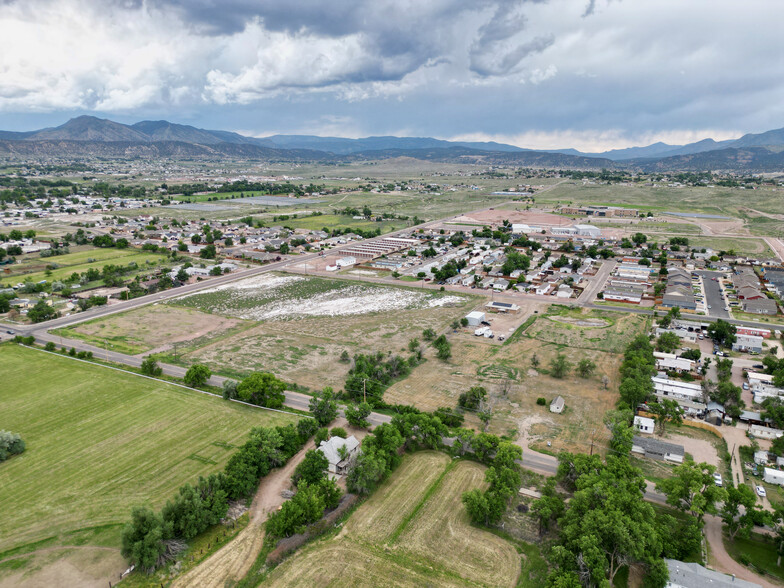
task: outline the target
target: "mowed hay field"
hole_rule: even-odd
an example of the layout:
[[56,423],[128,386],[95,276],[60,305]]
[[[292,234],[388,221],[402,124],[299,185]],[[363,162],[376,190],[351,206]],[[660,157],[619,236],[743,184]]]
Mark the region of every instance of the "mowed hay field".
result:
[[[243,443],[252,427],[294,423],[297,417],[238,405],[161,382],[14,345],[0,345],[0,412],[3,428],[19,433],[28,445],[25,453],[0,465],[0,562],[13,549],[18,553],[54,545],[91,545],[95,538],[104,547],[119,548],[121,526],[129,520],[131,508],[138,505],[162,506],[181,485],[222,469],[233,452],[233,447]],[[92,530],[101,530],[100,537],[93,537]]]
[[[544,315],[537,316],[524,332],[512,337],[502,345],[472,335],[470,329],[462,329],[458,335],[449,335],[452,342],[452,358],[446,362],[440,361],[428,350],[429,361],[415,368],[409,377],[392,385],[383,396],[388,403],[411,404],[423,410],[431,411],[441,407],[455,407],[460,394],[479,384],[487,390],[493,414],[489,429],[492,433],[516,435],[523,445],[552,442],[550,450],[588,451],[592,432],[596,442],[604,437],[603,414],[614,406],[620,381],[618,372],[624,348],[633,337],[645,331],[649,320],[644,316],[552,306]],[[564,354],[573,367],[582,359],[590,359],[597,365],[595,372],[588,378],[579,377],[574,369],[562,380],[548,375],[550,362],[560,353]],[[548,404],[557,395],[564,396],[567,408],[560,416],[550,413],[548,407],[536,405],[537,398],[543,397]],[[474,414],[466,413],[466,426],[477,428],[481,425]],[[531,362],[535,354],[539,364],[536,369]],[[601,381],[604,376],[609,380],[606,389]]]
[[451,462],[448,456],[433,452],[421,452],[404,458],[404,463],[376,493],[352,515],[340,535],[314,544],[295,555],[272,571],[264,585],[279,586],[516,586],[521,567],[521,558],[513,546],[495,535],[471,526],[461,499],[463,492],[475,488],[484,488],[484,466],[468,461]]

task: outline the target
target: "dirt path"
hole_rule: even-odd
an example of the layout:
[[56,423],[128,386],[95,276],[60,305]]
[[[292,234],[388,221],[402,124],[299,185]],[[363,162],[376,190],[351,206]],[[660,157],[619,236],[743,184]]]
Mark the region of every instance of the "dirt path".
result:
[[173,588],[195,587],[204,588],[222,588],[228,580],[236,582],[246,575],[263,546],[264,534],[263,526],[268,514],[278,508],[285,501],[280,492],[288,487],[294,470],[304,457],[307,450],[314,448],[313,442],[309,442],[304,448],[289,460],[285,466],[272,472],[262,480],[250,508],[250,521],[247,527],[233,540],[196,567],[174,582]]
[[705,526],[704,530],[706,539],[710,547],[709,563],[716,569],[720,571],[748,581],[757,583],[766,588],[778,588],[778,585],[772,583],[768,580],[752,572],[747,568],[734,560],[727,552],[723,544],[722,531],[722,522],[718,517],[707,515],[705,518]]

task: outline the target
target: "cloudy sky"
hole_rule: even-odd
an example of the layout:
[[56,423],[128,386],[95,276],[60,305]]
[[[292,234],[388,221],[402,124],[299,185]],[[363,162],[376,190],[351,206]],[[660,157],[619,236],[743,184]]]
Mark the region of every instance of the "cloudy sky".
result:
[[0,0],[0,129],[24,130],[57,125],[78,114],[91,114],[129,123],[144,119],[160,119],[258,136],[283,132],[354,137],[385,134],[502,141],[533,148],[573,147],[588,151],[665,141],[681,144],[710,136],[718,140],[784,126],[784,46],[781,40],[784,2],[775,0]]

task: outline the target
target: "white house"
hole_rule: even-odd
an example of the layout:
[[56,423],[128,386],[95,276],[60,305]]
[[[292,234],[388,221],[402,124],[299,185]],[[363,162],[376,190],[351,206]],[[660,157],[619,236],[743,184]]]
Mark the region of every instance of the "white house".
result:
[[749,434],[756,438],[759,438],[772,440],[780,437],[784,435],[784,431],[777,429],[765,426],[757,425],[751,425],[749,428]]
[[346,439],[340,437],[334,436],[327,440],[321,442],[318,451],[322,452],[329,462],[328,471],[333,474],[341,475],[345,473],[349,465],[359,449],[360,442],[352,435]]
[[765,467],[764,470],[763,480],[767,483],[779,485],[784,487],[784,472],[776,469]]
[[712,588],[762,588],[759,584],[750,582],[706,568],[697,563],[685,563],[677,560],[665,559],[668,568],[669,578],[665,588],[704,588],[708,586]]
[[565,400],[559,395],[551,402],[550,407],[550,412],[556,413],[560,414],[563,410],[565,406]]
[[765,465],[768,461],[768,452],[763,450],[759,450],[754,453],[754,463],[758,465]]
[[335,263],[339,268],[345,267],[349,267],[355,265],[357,261],[356,257],[352,256],[347,256],[337,260]]
[[638,416],[634,416],[634,428],[638,430],[640,433],[644,433],[651,434],[654,432],[655,423],[654,419],[646,417]]

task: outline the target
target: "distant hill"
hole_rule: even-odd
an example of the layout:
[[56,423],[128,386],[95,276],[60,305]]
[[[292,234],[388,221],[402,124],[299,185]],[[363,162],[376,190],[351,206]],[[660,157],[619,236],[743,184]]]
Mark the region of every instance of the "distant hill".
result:
[[756,134],[747,134],[736,140],[716,141],[710,138],[685,145],[671,145],[661,142],[650,145],[595,153],[583,153],[572,148],[536,151],[497,142],[462,142],[423,137],[376,136],[356,139],[307,135],[275,135],[261,138],[249,137],[230,131],[210,130],[164,121],[143,121],[128,125],[92,116],[79,116],[57,127],[24,132],[0,131],[0,154],[27,156],[121,157],[134,158],[169,157],[217,158],[228,157],[281,161],[353,161],[405,157],[431,161],[536,167],[585,169],[636,169],[649,171],[712,170],[755,172],[784,171],[784,128]]

